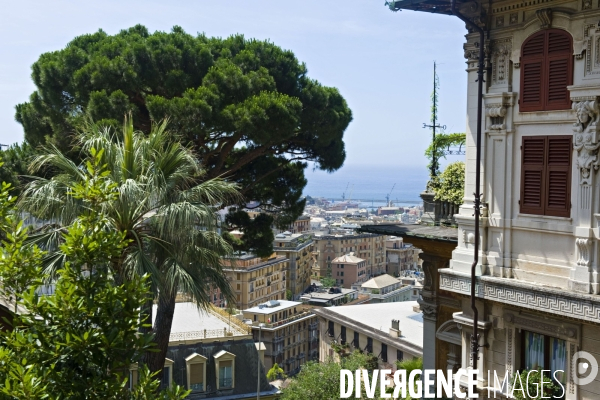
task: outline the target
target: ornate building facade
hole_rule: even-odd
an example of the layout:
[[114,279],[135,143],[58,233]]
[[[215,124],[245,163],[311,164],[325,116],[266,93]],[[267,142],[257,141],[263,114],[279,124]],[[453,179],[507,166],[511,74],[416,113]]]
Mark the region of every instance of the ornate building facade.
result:
[[[563,370],[557,376],[564,386],[566,399],[600,399],[600,375],[585,385],[578,385],[581,350],[600,362],[600,284],[598,273],[600,254],[600,184],[598,175],[600,140],[600,3],[588,0],[491,1],[457,2],[457,8],[468,20],[485,30],[485,43],[470,27],[464,45],[468,78],[466,179],[464,203],[455,217],[458,225],[458,242],[448,265],[435,265],[424,260],[423,267],[427,276],[421,306],[425,316],[425,350],[433,346],[433,354],[439,353],[441,345],[451,350],[445,360],[425,356],[426,367],[472,367],[469,343],[474,322],[470,305],[471,277],[475,237],[473,212],[475,187],[477,112],[478,105],[477,72],[479,47],[484,46],[486,73],[482,99],[485,117],[482,126],[480,250],[475,291],[479,316],[480,347],[478,355],[479,386],[483,388],[494,383],[487,381],[489,372],[502,376],[527,369]],[[392,7],[448,14],[452,14],[450,2],[417,1],[392,3]]]

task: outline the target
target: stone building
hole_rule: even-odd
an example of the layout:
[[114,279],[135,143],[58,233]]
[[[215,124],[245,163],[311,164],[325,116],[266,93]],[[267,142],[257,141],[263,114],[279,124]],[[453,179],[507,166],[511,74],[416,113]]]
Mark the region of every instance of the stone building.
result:
[[310,233],[299,233],[293,234],[289,232],[276,234],[273,244],[273,250],[277,255],[287,257],[289,265],[286,278],[286,289],[290,291],[293,299],[298,299],[301,294],[310,286],[312,272],[314,244]]
[[315,250],[317,254],[317,268],[313,271],[319,276],[329,276],[331,269],[331,260],[354,251],[355,256],[366,260],[366,265],[367,279],[385,273],[385,250],[384,248],[385,236],[374,234],[364,233],[362,234],[338,235],[316,235],[313,237],[315,244]]
[[401,237],[391,236],[385,240],[386,263],[387,269],[387,273],[394,276],[400,276],[403,271],[409,271],[411,270],[415,271],[419,269],[419,261],[418,254],[422,251],[409,243],[405,243]]
[[369,304],[380,303],[395,302],[410,301],[414,301],[418,300],[422,286],[415,278],[405,278],[401,280],[387,274],[384,274],[369,280],[361,284],[352,286],[358,288],[359,293],[369,295]]
[[[289,267],[289,259],[284,256],[279,256],[274,253],[269,258],[261,258],[251,254],[238,255],[235,259],[223,259],[223,267],[236,297],[236,309],[244,309],[253,307],[270,300],[281,300],[285,299],[286,284],[286,273]],[[218,307],[227,307],[219,290],[215,289],[212,294],[213,303]]]
[[[475,284],[481,346],[478,352],[479,387],[488,387],[488,371],[510,375],[518,370],[541,368],[560,372],[557,377],[566,388],[565,399],[596,399],[600,397],[600,375],[585,385],[577,384],[581,372],[578,352],[584,351],[600,361],[600,283],[598,274],[599,244],[600,186],[598,180],[600,73],[600,4],[587,0],[576,0],[459,2],[453,11],[450,1],[437,1],[432,9],[429,0],[391,2],[393,8],[448,14],[462,13],[468,22],[468,31],[464,45],[468,83],[466,134],[467,138],[465,198],[455,217],[458,228],[458,245],[448,266],[424,263],[428,291],[424,290],[422,309],[432,323],[425,330],[435,328],[435,336],[428,344],[435,354],[440,340],[460,355],[459,365],[464,368],[472,367],[469,344],[474,321],[469,299],[471,286]],[[473,214],[475,183],[478,94],[477,70],[480,47],[483,45],[486,70],[482,99],[485,117],[482,121],[481,172],[482,209],[479,258],[476,282],[471,282],[470,273],[475,239]],[[450,302],[439,300],[442,293],[452,293],[459,309],[450,316],[441,310]],[[484,30],[484,42],[477,31]]]
[[313,311],[319,318],[320,344],[320,362],[325,362],[331,358],[339,361],[339,356],[333,348],[339,344],[345,353],[357,349],[378,357],[379,368],[396,370],[395,361],[422,356],[423,346],[423,321],[422,316],[419,312],[417,302],[411,302],[357,305],[329,308],[320,308]]
[[253,337],[257,343],[260,329],[260,342],[265,344],[264,364],[267,371],[276,363],[283,369],[287,375],[293,375],[297,373],[302,365],[308,361],[318,360],[318,333],[317,318],[306,306],[299,302],[281,300],[277,301],[271,301],[243,311],[244,320],[252,325]]

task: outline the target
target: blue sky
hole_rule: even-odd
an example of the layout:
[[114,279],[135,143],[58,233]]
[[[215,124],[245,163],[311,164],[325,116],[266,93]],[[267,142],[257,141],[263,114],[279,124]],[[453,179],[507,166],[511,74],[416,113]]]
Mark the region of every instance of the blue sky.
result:
[[421,127],[429,118],[433,60],[437,60],[440,80],[440,121],[451,132],[465,131],[466,77],[462,46],[466,30],[458,18],[406,11],[394,13],[383,6],[384,0],[307,0],[298,2],[266,0],[234,1],[212,0],[181,1],[127,0],[77,1],[56,0],[34,1],[24,0],[4,3],[0,15],[0,124],[0,143],[8,144],[22,141],[22,127],[14,121],[14,105],[26,101],[35,88],[30,78],[30,66],[44,52],[62,49],[74,36],[102,29],[110,33],[141,23],[151,30],[169,31],[173,25],[180,25],[189,33],[203,32],[211,36],[227,36],[237,33],[260,39],[269,39],[281,47],[293,50],[298,58],[307,64],[310,76],[329,86],[337,86],[352,108],[354,119],[344,136],[348,155],[345,167],[376,166],[396,168],[425,166],[424,151],[430,139],[430,132]]

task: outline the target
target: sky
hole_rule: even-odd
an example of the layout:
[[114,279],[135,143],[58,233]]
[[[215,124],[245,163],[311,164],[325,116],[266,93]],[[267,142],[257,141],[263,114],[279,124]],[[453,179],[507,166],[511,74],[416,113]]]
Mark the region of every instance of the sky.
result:
[[14,105],[26,101],[35,88],[30,78],[31,66],[42,53],[61,49],[76,36],[102,29],[111,35],[139,23],[151,30],[169,31],[175,24],[192,34],[203,32],[207,35],[225,37],[239,32],[249,38],[268,39],[283,48],[292,50],[299,60],[306,63],[309,76],[325,85],[337,87],[348,102],[354,117],[344,136],[347,158],[343,169],[368,166],[394,169],[424,167],[428,163],[423,154],[431,138],[431,132],[421,126],[430,119],[430,97],[432,89],[433,61],[437,62],[440,82],[439,105],[439,122],[447,126],[447,132],[463,132],[465,128],[466,92],[466,67],[462,47],[466,31],[463,23],[454,17],[407,11],[393,13],[384,4],[384,0],[347,0],[343,2],[328,0],[280,1],[268,0],[234,1],[212,0],[178,1],[132,0],[73,1],[59,0],[45,1],[23,0],[4,2],[0,16],[0,98],[0,144],[10,144],[24,140],[22,128],[14,119]]

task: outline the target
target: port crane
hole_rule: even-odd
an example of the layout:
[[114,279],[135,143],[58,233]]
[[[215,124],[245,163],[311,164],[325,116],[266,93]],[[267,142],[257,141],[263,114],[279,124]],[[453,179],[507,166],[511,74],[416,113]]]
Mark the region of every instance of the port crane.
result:
[[390,201],[390,196],[393,191],[395,187],[396,183],[395,182],[392,188],[388,194],[386,196],[386,203],[389,208],[391,206]]
[[348,181],[346,188],[343,193],[342,196],[342,201],[345,201],[345,196],[349,186],[349,182]]

